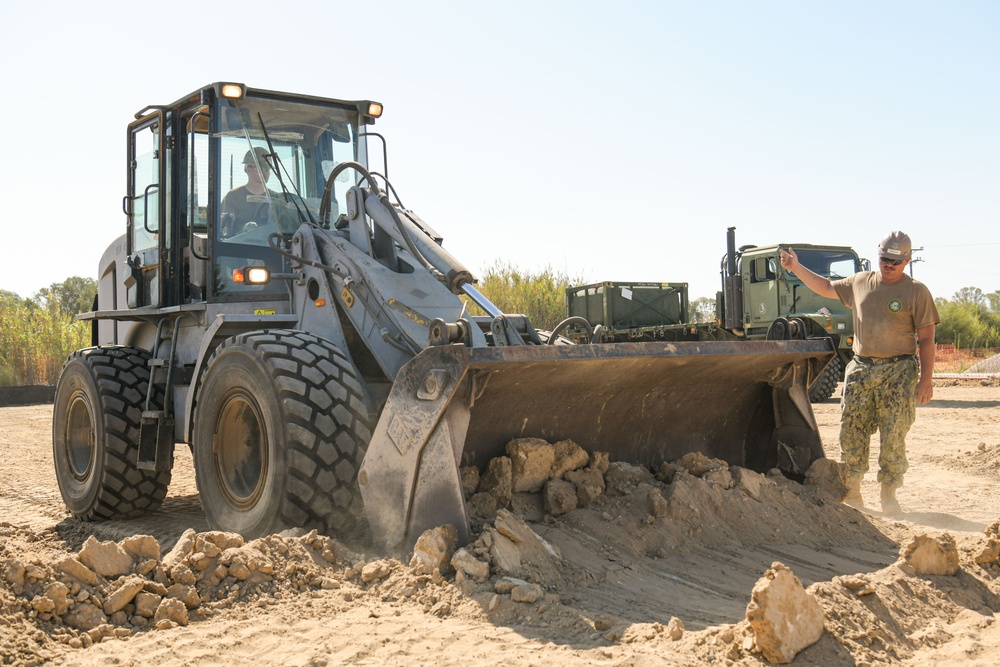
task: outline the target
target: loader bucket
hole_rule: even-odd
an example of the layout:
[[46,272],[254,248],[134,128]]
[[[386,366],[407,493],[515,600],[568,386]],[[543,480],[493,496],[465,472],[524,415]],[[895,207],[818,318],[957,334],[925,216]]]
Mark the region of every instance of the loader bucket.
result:
[[824,454],[806,390],[835,352],[828,339],[780,341],[633,343],[472,348],[460,345],[429,347],[409,362],[398,374],[378,423],[358,478],[374,538],[393,552],[407,550],[425,529],[453,523],[463,544],[470,538],[458,468],[473,464],[482,471],[492,457],[506,455],[506,443],[518,437],[537,437],[552,442],[569,438],[588,451],[607,451],[612,461],[625,461],[652,467],[694,451],[763,472],[777,466],[789,475],[803,475],[810,463]]

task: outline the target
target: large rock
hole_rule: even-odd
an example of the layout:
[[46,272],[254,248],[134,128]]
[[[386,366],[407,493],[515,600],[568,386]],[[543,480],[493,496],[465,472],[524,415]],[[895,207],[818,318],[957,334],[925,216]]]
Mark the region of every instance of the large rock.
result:
[[543,497],[545,511],[554,516],[558,516],[576,508],[578,504],[577,488],[570,482],[560,479],[551,479],[544,484]]
[[567,472],[586,467],[590,461],[590,456],[585,450],[572,440],[568,439],[557,442],[553,445],[555,454],[555,458],[551,473],[551,476],[555,478],[562,478]]
[[770,662],[785,664],[791,662],[800,651],[818,641],[824,631],[824,615],[821,607],[814,597],[805,591],[797,577],[783,564],[776,561],[752,589],[751,600],[747,607],[746,618],[754,634],[754,646]]
[[544,440],[537,438],[521,438],[510,441],[507,445],[507,452],[512,464],[512,492],[535,492],[540,491],[552,472],[555,459],[555,448]]
[[412,557],[409,564],[418,574],[432,574],[435,570],[442,574],[450,569],[450,561],[458,544],[458,534],[456,529],[451,523],[424,531],[417,540]]
[[583,470],[575,470],[567,472],[563,475],[565,480],[572,483],[576,487],[579,506],[586,506],[591,503],[605,491],[605,482],[603,474],[597,468],[588,468]]
[[102,542],[91,535],[84,544],[78,556],[80,562],[98,574],[107,578],[113,578],[129,573],[134,563],[132,557],[118,544],[112,541]]
[[126,538],[121,541],[121,547],[137,561],[152,560],[159,561],[161,556],[161,552],[159,544],[154,537],[147,535],[139,535]]
[[920,534],[916,536],[905,546],[901,550],[901,557],[912,567],[917,574],[934,575],[955,575],[959,570],[959,555],[954,538],[948,532],[936,537]]
[[163,568],[168,570],[176,564],[178,564],[193,553],[195,539],[197,532],[193,529],[187,529],[181,535],[173,547],[162,559]]
[[133,576],[126,579],[114,592],[107,596],[104,602],[103,610],[106,615],[110,616],[123,609],[143,590],[146,581],[143,577]]
[[63,559],[55,564],[55,568],[76,579],[82,583],[92,586],[98,584],[98,578],[95,572],[83,564],[75,557],[70,556]]
[[480,481],[479,488],[481,492],[488,493],[494,497],[497,509],[509,507],[512,495],[512,463],[510,457],[496,457],[490,460],[486,471]]

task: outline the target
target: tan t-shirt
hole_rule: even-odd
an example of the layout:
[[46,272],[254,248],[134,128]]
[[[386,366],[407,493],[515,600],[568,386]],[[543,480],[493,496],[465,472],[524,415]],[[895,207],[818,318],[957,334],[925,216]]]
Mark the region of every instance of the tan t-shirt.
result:
[[854,335],[853,350],[855,354],[870,357],[889,357],[906,354],[915,354],[917,347],[915,335],[918,328],[941,322],[929,289],[922,283],[905,274],[895,283],[884,283],[879,272],[868,271],[855,274],[847,278],[831,282],[840,300],[853,311]]

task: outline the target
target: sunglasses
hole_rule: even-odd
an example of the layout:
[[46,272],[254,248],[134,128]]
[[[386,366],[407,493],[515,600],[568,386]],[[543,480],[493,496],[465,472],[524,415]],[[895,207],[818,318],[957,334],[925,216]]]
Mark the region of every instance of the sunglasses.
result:
[[880,257],[880,262],[882,262],[894,266],[898,266],[905,262],[905,259],[891,259],[884,257]]

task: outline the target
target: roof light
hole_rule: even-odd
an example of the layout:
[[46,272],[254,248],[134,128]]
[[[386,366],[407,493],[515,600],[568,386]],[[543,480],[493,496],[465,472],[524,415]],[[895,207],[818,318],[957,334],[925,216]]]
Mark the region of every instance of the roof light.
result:
[[220,85],[219,94],[221,97],[229,99],[242,99],[245,95],[245,87],[243,84],[233,83],[224,83]]
[[383,111],[383,107],[381,103],[375,102],[369,102],[367,114],[373,118],[379,118]]

